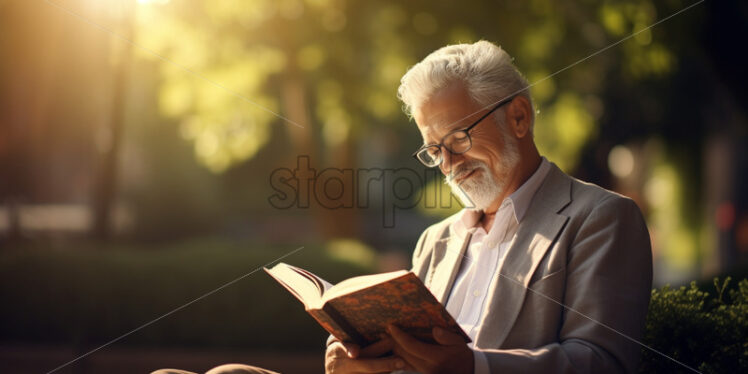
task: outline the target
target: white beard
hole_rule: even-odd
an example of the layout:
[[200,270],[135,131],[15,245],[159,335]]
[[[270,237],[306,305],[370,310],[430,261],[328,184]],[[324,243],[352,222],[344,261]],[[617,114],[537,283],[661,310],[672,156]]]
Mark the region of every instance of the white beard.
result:
[[[460,169],[446,177],[446,183],[451,187],[453,193],[460,199],[466,209],[482,210],[488,207],[493,201],[503,190],[486,164],[480,161],[474,161],[461,165]],[[459,184],[454,180],[454,178],[471,172],[476,169],[476,173]]]
[[[483,161],[472,160],[464,163],[445,177],[445,181],[451,188],[453,193],[461,200],[466,209],[479,210],[483,210],[489,207],[494,200],[506,190],[508,181],[506,179],[498,180],[494,175],[491,169]],[[507,139],[505,143],[504,157],[501,158],[499,166],[500,175],[507,176],[516,167],[519,162],[519,152],[516,144]],[[476,170],[475,174],[458,184],[455,180],[473,171]]]

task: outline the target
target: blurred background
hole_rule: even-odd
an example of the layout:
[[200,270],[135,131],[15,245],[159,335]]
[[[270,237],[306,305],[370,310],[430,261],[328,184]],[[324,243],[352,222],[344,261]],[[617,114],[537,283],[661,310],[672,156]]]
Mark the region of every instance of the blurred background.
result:
[[[680,284],[727,274],[742,278],[748,273],[748,201],[748,142],[748,58],[743,44],[748,33],[748,3],[736,1],[704,1],[651,28],[647,27],[696,3],[684,0],[588,1],[525,0],[441,2],[426,1],[264,0],[0,0],[0,372],[48,372],[300,247],[282,261],[304,267],[333,282],[355,275],[409,267],[409,256],[423,228],[458,210],[451,198],[437,174],[427,171],[409,155],[422,143],[416,127],[403,113],[395,92],[406,69],[445,44],[490,40],[505,48],[531,83],[537,112],[535,137],[541,153],[569,174],[632,197],[644,213],[652,236],[656,285]],[[260,271],[60,369],[58,373],[143,372],[169,366],[198,371],[229,361],[250,362],[289,372],[322,372],[325,333],[297,302]],[[300,180],[276,179],[301,168],[306,158],[326,196],[305,201]],[[404,190],[390,179],[359,179],[360,171],[409,169],[421,179]]]

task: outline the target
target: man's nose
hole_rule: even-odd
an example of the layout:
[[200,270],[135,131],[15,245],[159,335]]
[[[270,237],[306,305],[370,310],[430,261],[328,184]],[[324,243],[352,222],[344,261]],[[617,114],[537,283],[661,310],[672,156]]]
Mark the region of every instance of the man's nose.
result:
[[448,150],[446,148],[442,148],[442,161],[440,165],[441,170],[444,175],[450,175],[455,169],[455,167],[459,165],[463,161],[462,155],[457,155],[452,153]]

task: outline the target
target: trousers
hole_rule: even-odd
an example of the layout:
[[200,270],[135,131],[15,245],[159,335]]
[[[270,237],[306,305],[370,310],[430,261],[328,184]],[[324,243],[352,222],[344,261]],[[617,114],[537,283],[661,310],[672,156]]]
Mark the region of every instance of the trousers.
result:
[[[204,374],[279,374],[279,373],[258,367],[240,364],[224,364],[209,370]],[[199,374],[194,372],[177,369],[158,369],[150,374]]]

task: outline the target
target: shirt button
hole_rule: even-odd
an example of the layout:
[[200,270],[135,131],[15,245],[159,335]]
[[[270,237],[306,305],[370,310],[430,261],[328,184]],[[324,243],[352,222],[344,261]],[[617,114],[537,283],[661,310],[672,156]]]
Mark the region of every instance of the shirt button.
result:
[[480,296],[481,292],[480,294],[480,291],[476,290],[473,291],[473,296],[476,297]]

